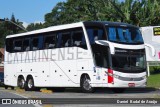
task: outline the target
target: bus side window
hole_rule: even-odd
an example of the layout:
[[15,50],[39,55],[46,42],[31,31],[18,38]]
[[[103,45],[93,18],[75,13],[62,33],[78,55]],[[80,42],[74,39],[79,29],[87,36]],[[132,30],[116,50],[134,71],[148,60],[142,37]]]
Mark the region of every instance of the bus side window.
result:
[[23,44],[23,51],[30,51],[30,39],[28,38],[26,39],[24,39]]
[[5,45],[6,43],[6,51],[12,53],[13,51],[13,39],[11,38],[7,38],[6,41]]
[[62,35],[63,34],[59,33],[58,32],[57,37],[58,35],[56,45],[57,48],[61,48],[61,44],[62,40],[61,41],[62,37]]
[[32,50],[35,51],[33,50],[38,50],[39,49],[38,44],[39,46],[39,41],[38,37],[36,37],[32,39]]
[[69,32],[65,32],[63,33],[62,33],[61,46],[62,47],[68,47],[72,46],[72,44],[71,33]]
[[80,47],[86,49],[87,49],[86,43],[84,35],[83,30],[76,30],[78,31],[74,31],[72,36],[73,46]]
[[88,37],[89,37],[90,44],[94,44],[96,40],[106,40],[105,33],[104,35],[104,30],[100,28],[95,27],[91,28],[89,28],[91,27],[87,28]]
[[75,31],[73,34],[72,38],[73,40],[73,46],[80,46],[82,43],[82,39],[83,35],[82,32],[78,31]]
[[13,48],[14,52],[21,52],[22,50],[22,40],[14,40],[14,47]]
[[56,34],[50,34],[52,35],[47,35],[44,39],[44,49],[51,49],[56,47]]

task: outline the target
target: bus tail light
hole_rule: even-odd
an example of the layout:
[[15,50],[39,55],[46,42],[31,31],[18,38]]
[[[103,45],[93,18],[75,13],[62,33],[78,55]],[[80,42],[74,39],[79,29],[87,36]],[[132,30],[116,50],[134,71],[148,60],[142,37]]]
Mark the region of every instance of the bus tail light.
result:
[[113,70],[109,69],[108,70],[108,83],[114,83],[113,78]]

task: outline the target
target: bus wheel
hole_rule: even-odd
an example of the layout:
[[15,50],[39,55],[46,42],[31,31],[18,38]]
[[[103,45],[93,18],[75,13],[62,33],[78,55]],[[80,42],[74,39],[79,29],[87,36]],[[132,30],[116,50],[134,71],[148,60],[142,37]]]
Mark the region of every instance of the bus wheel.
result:
[[112,91],[115,93],[123,93],[125,90],[125,88],[112,88]]
[[5,86],[5,89],[8,89],[8,86]]
[[27,78],[27,79],[25,87],[25,90],[28,91],[34,91],[35,89],[34,85],[34,81],[32,77],[31,77]]
[[14,90],[14,88],[15,87],[11,86],[11,89]]
[[89,76],[85,75],[85,76],[81,78],[81,86],[82,92],[89,93],[90,93],[94,92],[94,88],[91,86],[89,82],[90,82],[90,80]]
[[18,87],[20,87],[20,89],[24,89],[25,87],[25,81],[23,77],[19,77],[21,78],[18,78]]

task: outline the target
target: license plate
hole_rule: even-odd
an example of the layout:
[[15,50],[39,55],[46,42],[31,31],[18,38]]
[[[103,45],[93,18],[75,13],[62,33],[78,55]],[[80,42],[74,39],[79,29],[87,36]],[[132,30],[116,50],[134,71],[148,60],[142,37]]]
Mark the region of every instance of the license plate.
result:
[[131,87],[135,87],[135,83],[128,83],[128,86]]

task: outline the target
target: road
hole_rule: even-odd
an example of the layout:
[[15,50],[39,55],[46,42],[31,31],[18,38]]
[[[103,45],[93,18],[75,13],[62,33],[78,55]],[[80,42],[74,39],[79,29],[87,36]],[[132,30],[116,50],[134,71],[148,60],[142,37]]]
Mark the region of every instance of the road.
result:
[[[1,101],[9,98],[18,99],[25,98],[21,96],[16,94],[17,93],[15,93],[8,91],[3,90],[5,89],[0,88],[0,97]],[[27,105],[22,105],[16,104],[12,105],[8,104],[0,104],[0,107],[23,107],[21,106],[26,107],[35,107],[35,106],[31,104]],[[3,101],[3,103],[4,103],[4,102]]]
[[[42,105],[28,105],[31,107],[37,106],[42,107],[52,107],[54,104],[54,107],[59,107],[67,106],[65,107],[71,106],[82,107],[86,105],[88,106],[86,107],[91,107],[89,106],[95,107],[99,106],[106,107],[106,103],[107,104],[108,104],[107,106],[117,106],[115,105],[122,106],[131,106],[129,105],[136,106],[158,106],[156,107],[160,106],[160,90],[152,88],[142,88],[132,89],[128,89],[123,93],[118,94],[114,93],[109,89],[99,89],[94,93],[83,93],[79,90],[81,89],[68,89],[64,92],[55,92],[47,91],[41,92],[35,91],[30,92],[18,89],[16,90],[9,90],[11,89],[5,90],[4,88],[0,88],[0,98],[31,98],[33,99],[46,98],[48,99],[44,99],[44,104]],[[143,103],[134,102],[134,104],[128,104],[127,100],[130,102],[130,98],[132,101],[133,99],[138,101],[143,99],[146,100],[146,98],[159,98],[159,100],[156,100],[159,104],[152,104],[157,102],[154,102],[149,103],[141,104]],[[49,105],[45,103],[54,103],[53,105]],[[14,105],[14,107],[18,107],[18,105]],[[23,107],[29,107],[25,105],[24,105]],[[9,105],[7,106],[3,106],[6,107],[10,107]]]

